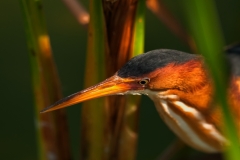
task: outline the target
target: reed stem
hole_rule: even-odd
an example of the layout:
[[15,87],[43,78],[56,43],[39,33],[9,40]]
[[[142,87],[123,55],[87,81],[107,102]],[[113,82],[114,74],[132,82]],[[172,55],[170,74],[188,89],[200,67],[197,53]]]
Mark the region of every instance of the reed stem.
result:
[[40,114],[40,111],[44,108],[50,105],[62,97],[59,80],[53,59],[52,55],[50,42],[46,27],[44,18],[42,0],[20,0],[25,24],[25,28],[28,48],[29,52],[29,56],[31,64],[32,80],[35,99],[35,119],[38,138],[39,159],[42,160],[52,159],[69,160],[70,158],[70,150],[69,145],[67,124],[65,110],[60,110],[55,112],[44,114]]
[[213,77],[215,83],[216,93],[216,98],[217,102],[221,105],[223,115],[224,125],[223,131],[224,131],[231,144],[226,150],[226,157],[230,160],[239,160],[240,156],[239,143],[235,126],[227,101],[227,92],[229,77],[228,67],[225,55],[223,52],[224,40],[221,29],[220,24],[218,20],[219,19],[214,1],[213,0],[203,1],[194,0],[190,1],[185,0],[183,4],[186,11],[190,26],[200,53],[204,56],[211,73]]

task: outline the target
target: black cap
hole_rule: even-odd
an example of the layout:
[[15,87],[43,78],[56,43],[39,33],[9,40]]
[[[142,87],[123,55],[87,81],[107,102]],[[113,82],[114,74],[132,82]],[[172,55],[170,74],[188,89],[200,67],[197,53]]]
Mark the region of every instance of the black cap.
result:
[[157,49],[159,50],[155,50],[144,53],[133,58],[126,63],[117,73],[118,76],[123,78],[130,77],[137,77],[151,72],[157,69],[165,66],[171,63],[179,64],[184,63],[190,60],[194,59],[198,59],[200,57],[197,55],[191,54],[174,50],[166,49]]

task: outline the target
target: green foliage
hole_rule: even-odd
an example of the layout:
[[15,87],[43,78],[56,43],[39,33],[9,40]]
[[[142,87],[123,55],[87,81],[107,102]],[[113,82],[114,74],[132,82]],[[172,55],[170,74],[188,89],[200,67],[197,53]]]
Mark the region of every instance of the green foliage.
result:
[[185,0],[183,4],[184,4],[184,10],[186,10],[186,16],[188,20],[192,33],[196,41],[197,47],[199,49],[199,53],[203,54],[209,67],[215,83],[216,93],[216,99],[220,105],[221,103],[224,119],[225,125],[223,129],[228,138],[231,142],[231,145],[227,148],[226,152],[226,156],[227,156],[229,160],[239,160],[240,158],[239,146],[236,129],[234,125],[232,117],[227,102],[227,97],[228,79],[229,75],[228,71],[228,67],[225,56],[223,52],[223,46],[225,46],[220,24],[218,20],[219,19],[214,1],[212,0],[205,1],[193,0],[191,1]]

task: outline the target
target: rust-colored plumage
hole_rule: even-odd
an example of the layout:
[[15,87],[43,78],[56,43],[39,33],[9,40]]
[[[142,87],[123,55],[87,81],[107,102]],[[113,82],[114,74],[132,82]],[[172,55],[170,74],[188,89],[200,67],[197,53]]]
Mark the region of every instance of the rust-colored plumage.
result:
[[[43,112],[46,112],[64,107],[87,100],[103,96],[125,94],[144,94],[148,96],[152,99],[159,114],[172,131],[186,143],[194,148],[204,152],[214,153],[215,152],[221,152],[225,146],[230,144],[221,131],[222,125],[222,116],[220,108],[214,100],[214,93],[215,91],[213,83],[201,56],[194,55],[172,50],[163,49],[151,51],[136,57],[127,62],[117,73],[108,79],[94,86],[70,96],[45,109]],[[240,138],[240,74],[238,68],[232,63],[232,75],[228,92],[229,103],[231,107],[230,110],[234,118]]]

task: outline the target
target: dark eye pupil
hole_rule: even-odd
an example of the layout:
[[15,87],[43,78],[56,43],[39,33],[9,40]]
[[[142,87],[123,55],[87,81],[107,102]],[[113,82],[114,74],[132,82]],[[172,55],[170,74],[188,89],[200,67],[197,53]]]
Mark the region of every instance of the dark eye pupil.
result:
[[149,78],[145,78],[141,80],[138,82],[140,85],[145,85],[151,80]]
[[139,83],[143,85],[147,83],[146,80],[142,80],[143,81],[139,81],[141,82]]

